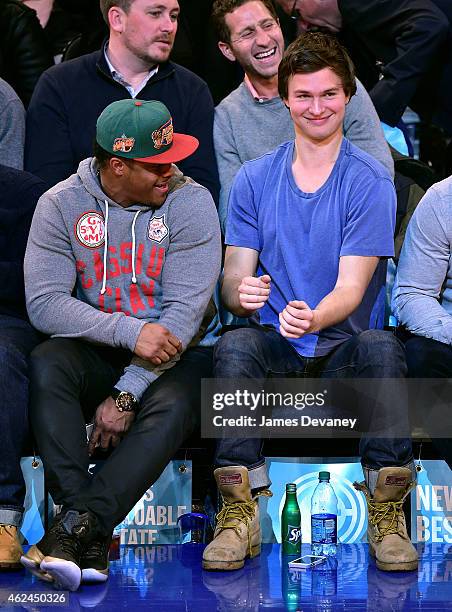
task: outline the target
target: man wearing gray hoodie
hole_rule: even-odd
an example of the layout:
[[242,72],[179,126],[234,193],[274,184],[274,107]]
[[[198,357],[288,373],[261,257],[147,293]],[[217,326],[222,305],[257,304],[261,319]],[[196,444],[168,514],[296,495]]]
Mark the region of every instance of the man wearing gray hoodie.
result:
[[[97,121],[95,156],[82,161],[76,174],[52,188],[39,201],[30,234],[25,261],[25,278],[28,314],[35,327],[52,337],[35,350],[31,357],[31,420],[53,499],[64,508],[42,540],[21,558],[24,565],[45,580],[52,580],[61,588],[76,590],[81,581],[105,581],[108,576],[108,549],[112,531],[159,475],[196,424],[201,378],[211,376],[211,347],[202,346],[202,338],[209,321],[209,302],[220,271],[221,247],[219,224],[215,206],[208,190],[181,174],[173,164],[197,150],[197,138],[173,132],[171,115],[161,102],[128,99],[114,102],[105,109]],[[96,447],[117,447],[94,478],[88,474],[89,456]],[[85,423],[93,419],[94,429],[88,446],[86,442]]]

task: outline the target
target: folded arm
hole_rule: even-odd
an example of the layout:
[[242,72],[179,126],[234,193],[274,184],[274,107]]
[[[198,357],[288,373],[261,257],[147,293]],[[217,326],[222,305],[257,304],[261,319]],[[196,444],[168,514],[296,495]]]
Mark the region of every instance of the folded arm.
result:
[[447,344],[452,344],[452,316],[440,303],[442,291],[448,284],[448,274],[451,254],[449,213],[447,203],[434,187],[429,189],[418,206],[409,224],[400,258],[392,296],[392,305],[394,313],[401,324],[414,334],[434,339]]
[[303,301],[291,301],[280,314],[280,331],[283,336],[291,338],[298,338],[306,334],[314,333],[342,322],[354,312],[361,302],[379,261],[379,257],[347,256],[341,256],[339,263],[339,268],[337,281],[333,290],[322,299],[313,310]]

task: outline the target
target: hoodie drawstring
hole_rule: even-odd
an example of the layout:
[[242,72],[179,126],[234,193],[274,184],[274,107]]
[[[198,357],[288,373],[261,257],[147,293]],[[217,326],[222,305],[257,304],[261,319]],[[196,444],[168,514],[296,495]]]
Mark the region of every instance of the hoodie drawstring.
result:
[[100,293],[102,296],[106,290],[106,278],[107,274],[106,269],[107,262],[108,244],[108,229],[109,207],[108,202],[109,201],[105,200],[105,225],[104,234],[105,238],[104,243],[103,266],[103,278],[102,287]]
[[132,283],[137,284],[136,271],[135,259],[136,243],[135,226],[137,218],[141,211],[142,210],[138,210],[135,215],[132,224],[132,279]]
[[[105,199],[105,238],[104,242],[103,265],[103,278],[102,287],[100,293],[102,296],[106,291],[107,269],[108,241],[108,230],[109,208],[108,201]],[[137,284],[136,271],[136,243],[135,226],[137,218],[141,211],[139,209],[134,216],[131,229],[132,235],[132,283]]]

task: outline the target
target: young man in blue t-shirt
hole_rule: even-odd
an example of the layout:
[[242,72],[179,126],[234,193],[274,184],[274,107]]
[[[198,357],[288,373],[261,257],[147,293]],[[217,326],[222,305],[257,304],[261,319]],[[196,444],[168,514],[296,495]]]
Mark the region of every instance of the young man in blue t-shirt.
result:
[[[264,379],[271,374],[335,378],[401,378],[407,373],[402,346],[392,334],[382,331],[385,288],[385,258],[392,256],[396,197],[390,176],[381,164],[343,138],[342,127],[345,107],[356,88],[352,64],[344,49],[330,35],[306,32],[288,48],[279,68],[279,92],[292,117],[296,137],[270,153],[244,164],[235,180],[230,197],[222,296],[225,307],[239,317],[253,317],[252,325],[225,334],[214,350],[215,377]],[[203,568],[229,571],[243,566],[245,558],[260,554],[260,535],[257,496],[270,485],[260,439],[222,439],[217,446],[215,476],[224,502],[212,543],[204,551]],[[401,503],[413,487],[414,473],[410,439],[376,438],[362,438],[360,448],[366,483],[359,486],[368,500],[369,520],[368,541],[380,570],[414,570],[417,566],[417,554],[407,535]],[[380,417],[390,432],[393,416],[389,409]]]

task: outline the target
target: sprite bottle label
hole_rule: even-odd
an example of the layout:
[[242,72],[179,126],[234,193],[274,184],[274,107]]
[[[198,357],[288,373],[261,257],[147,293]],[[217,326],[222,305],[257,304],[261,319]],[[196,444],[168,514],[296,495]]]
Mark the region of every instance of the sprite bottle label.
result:
[[286,485],[286,498],[281,517],[281,530],[282,550],[283,554],[294,555],[300,554],[301,550],[301,515],[297,500],[296,491],[296,485],[292,484]]
[[288,529],[286,537],[286,541],[291,544],[295,545],[300,542],[301,542],[301,527],[297,526],[288,525]]

